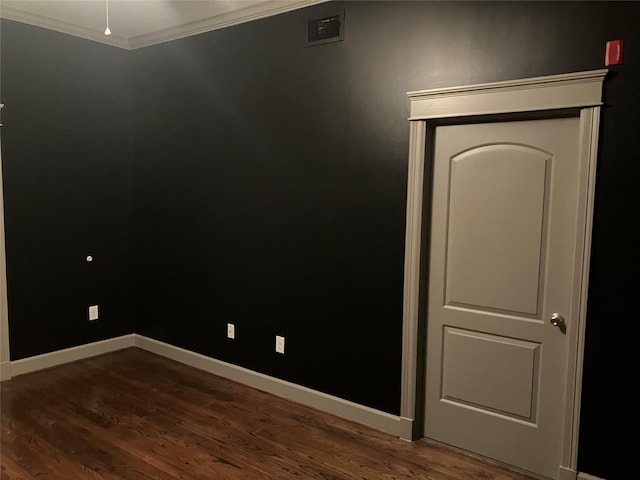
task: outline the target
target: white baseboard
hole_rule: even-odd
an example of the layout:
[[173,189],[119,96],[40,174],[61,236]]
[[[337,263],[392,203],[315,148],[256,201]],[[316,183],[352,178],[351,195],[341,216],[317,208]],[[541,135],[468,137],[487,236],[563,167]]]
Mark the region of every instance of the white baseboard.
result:
[[137,334],[132,334],[83,345],[14,361],[0,363],[0,379],[4,381],[16,376],[134,346],[162,356],[208,372],[249,386],[335,415],[405,439],[410,439],[412,434],[413,420],[391,414],[260,373],[206,356]]
[[258,389],[335,415],[356,422],[402,438],[411,438],[412,420],[393,415],[289,382],[209,357],[140,335],[135,334],[135,346],[162,356],[208,372]]
[[558,472],[558,480],[577,480],[577,471],[563,466],[560,466]]
[[4,362],[0,362],[0,382],[2,381],[9,380],[11,377],[10,366],[10,362],[8,361],[2,361]]
[[577,479],[580,480],[605,480],[605,479],[588,474],[584,473],[578,473]]
[[2,362],[0,376],[2,382],[16,376],[71,362],[114,351],[129,347],[133,347],[135,342],[134,334],[130,334],[114,338],[69,348],[10,362]]

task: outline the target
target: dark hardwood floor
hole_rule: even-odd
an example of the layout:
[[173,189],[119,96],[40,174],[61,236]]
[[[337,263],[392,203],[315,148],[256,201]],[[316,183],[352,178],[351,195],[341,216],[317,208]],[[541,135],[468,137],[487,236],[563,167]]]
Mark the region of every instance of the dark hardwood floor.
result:
[[131,348],[17,377],[1,384],[1,479],[25,479],[188,480],[335,479],[530,480],[534,478],[450,448],[426,441],[410,443],[380,432],[207,373],[135,348]]

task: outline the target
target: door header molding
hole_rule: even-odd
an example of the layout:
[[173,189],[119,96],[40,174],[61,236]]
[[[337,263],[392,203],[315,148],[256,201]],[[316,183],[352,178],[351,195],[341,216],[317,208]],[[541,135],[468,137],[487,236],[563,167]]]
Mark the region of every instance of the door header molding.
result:
[[409,120],[423,120],[494,114],[538,111],[558,109],[592,107],[602,105],[602,83],[609,70],[602,69],[590,71],[555,75],[472,85],[408,92],[411,103]]

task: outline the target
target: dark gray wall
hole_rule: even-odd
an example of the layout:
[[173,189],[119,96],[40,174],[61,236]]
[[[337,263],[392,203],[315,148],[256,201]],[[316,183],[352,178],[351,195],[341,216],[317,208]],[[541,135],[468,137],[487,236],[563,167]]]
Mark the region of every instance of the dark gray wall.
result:
[[[2,19],[1,30],[1,101],[6,104],[2,112],[2,148],[11,356],[14,360],[132,332],[132,227],[131,120],[132,98],[128,72],[128,52],[50,31]],[[88,321],[87,306],[98,303],[101,319],[92,323]],[[84,260],[90,253],[95,259],[91,265]]]
[[[624,445],[606,440],[622,437],[624,422],[632,410],[623,408],[630,397],[622,380],[632,378],[629,337],[612,328],[609,306],[620,321],[633,316],[626,298],[633,298],[638,262],[638,217],[630,214],[638,203],[634,186],[637,174],[638,124],[632,111],[638,108],[639,62],[639,3],[591,2],[391,2],[335,2],[132,52],[136,100],[135,154],[135,210],[139,332],[230,362],[393,413],[399,413],[404,233],[408,132],[406,91],[603,68],[605,41],[622,38],[626,43],[626,61],[607,79],[598,185],[579,464],[582,470],[612,480],[626,478],[630,460]],[[345,41],[305,49],[305,21],[338,8],[346,10]],[[273,353],[273,336],[280,333],[287,337],[286,356]],[[233,343],[225,339],[225,323],[235,322],[238,338]]]
[[[122,331],[135,331],[198,352],[393,413],[399,413],[403,264],[408,128],[406,91],[602,68],[606,40],[625,39],[625,64],[612,69],[605,86],[587,327],[579,460],[579,470],[611,480],[628,479],[633,457],[625,428],[633,413],[629,382],[635,375],[629,331],[639,260],[640,221],[635,183],[640,169],[637,111],[640,103],[639,2],[612,2],[393,2],[326,4],[135,51],[126,52],[3,21],[2,100],[7,103],[2,130],[12,352],[26,356],[82,341],[71,327],[86,328],[86,284],[112,300],[122,314]],[[336,9],[345,8],[345,41],[309,48],[304,47],[304,21]],[[91,284],[84,257],[91,246],[97,260],[108,255]],[[73,312],[78,322],[54,329],[49,318],[70,318],[57,311]],[[272,351],[275,334],[287,336],[287,353],[283,357]],[[236,323],[237,341],[225,339],[226,322]],[[97,196],[84,182],[85,178],[102,179]],[[124,99],[130,72],[134,105]],[[130,260],[134,261],[134,290],[127,282]],[[128,167],[133,152],[134,201]],[[132,290],[136,300],[134,326],[129,301]],[[22,131],[7,128],[21,117]],[[126,150],[130,133],[134,138],[132,150]],[[133,204],[133,233],[128,221]]]

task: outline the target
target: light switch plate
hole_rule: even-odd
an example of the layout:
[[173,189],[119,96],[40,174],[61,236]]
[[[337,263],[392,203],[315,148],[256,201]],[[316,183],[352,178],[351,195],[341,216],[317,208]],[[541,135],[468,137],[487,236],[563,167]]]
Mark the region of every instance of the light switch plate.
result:
[[285,337],[281,336],[276,336],[276,338],[275,349],[277,353],[284,354],[285,344]]
[[92,321],[97,320],[99,316],[98,313],[98,305],[91,305],[93,306],[89,306],[89,320]]

